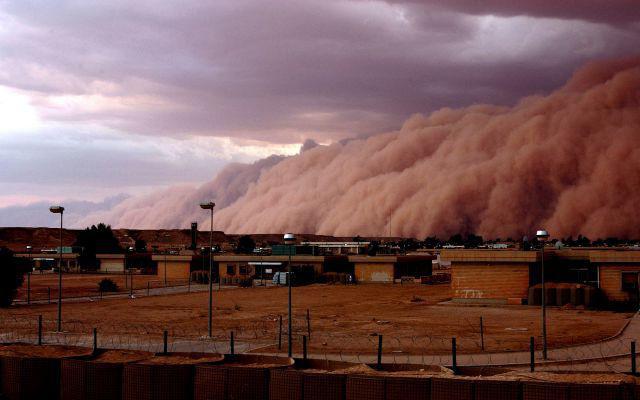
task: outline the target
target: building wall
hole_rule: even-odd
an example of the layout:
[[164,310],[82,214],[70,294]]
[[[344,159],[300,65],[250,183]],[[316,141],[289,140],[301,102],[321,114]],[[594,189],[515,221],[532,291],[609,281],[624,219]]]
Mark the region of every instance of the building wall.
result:
[[453,261],[451,268],[451,285],[454,298],[465,299],[493,299],[526,298],[528,294],[529,280],[529,266],[525,263],[477,263],[467,262],[461,263]]
[[356,262],[354,265],[354,273],[357,282],[379,282],[392,283],[394,276],[394,263],[383,263],[377,262],[373,263],[369,262]]
[[253,265],[249,265],[247,262],[227,261],[220,261],[218,266],[219,270],[219,276],[223,279],[244,279],[249,278],[255,274],[255,268]]
[[124,272],[124,259],[100,259],[100,265],[99,272]]
[[[180,260],[172,260],[168,259],[166,263],[166,274],[167,280],[174,280],[189,279],[190,269],[190,261]],[[165,264],[163,259],[157,260],[158,270],[157,274],[159,279],[164,280],[165,274]]]
[[640,272],[640,265],[613,265],[608,264],[599,266],[599,270],[600,288],[608,300],[615,301],[625,301],[629,300],[629,293],[622,290],[622,272],[625,271]]

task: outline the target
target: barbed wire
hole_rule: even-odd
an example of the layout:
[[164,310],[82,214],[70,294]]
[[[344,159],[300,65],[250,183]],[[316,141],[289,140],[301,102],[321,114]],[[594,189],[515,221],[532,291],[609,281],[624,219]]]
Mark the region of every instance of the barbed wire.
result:
[[[91,347],[93,343],[93,328],[97,329],[98,346],[102,348],[130,349],[158,352],[163,350],[163,334],[167,331],[168,351],[230,353],[232,331],[234,339],[234,348],[237,353],[251,353],[287,356],[287,324],[283,321],[281,329],[278,315],[270,315],[259,321],[249,324],[245,321],[225,328],[214,328],[211,338],[193,328],[167,323],[140,323],[136,324],[101,321],[94,325],[80,320],[62,320],[63,332],[57,332],[57,321],[53,319],[43,319],[40,334],[38,317],[19,315],[2,315],[0,319],[0,343],[37,343],[40,335],[44,344]],[[577,371],[626,372],[630,370],[630,357],[631,339],[621,336],[617,338],[595,343],[549,349],[549,360],[541,360],[541,343],[537,339],[534,351],[536,370],[551,371]],[[292,345],[294,354],[302,355],[302,336],[308,336],[308,351],[311,357],[332,360],[362,363],[376,363],[379,338],[377,334],[366,334],[343,331],[309,330],[308,322],[305,317],[295,316],[292,326]],[[513,339],[505,340],[489,336],[483,338],[486,351],[482,351],[478,331],[469,328],[470,336],[456,336],[456,365],[474,367],[505,366],[525,370],[530,368],[530,354],[527,343],[518,343]],[[385,333],[383,337],[382,355],[384,362],[399,364],[414,364],[451,366],[453,362],[452,338],[433,334],[396,335]]]

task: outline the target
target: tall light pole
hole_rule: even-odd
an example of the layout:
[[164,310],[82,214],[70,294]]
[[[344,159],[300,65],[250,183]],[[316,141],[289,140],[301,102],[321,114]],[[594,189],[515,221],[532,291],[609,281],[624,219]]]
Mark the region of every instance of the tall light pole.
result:
[[288,252],[287,282],[288,282],[288,357],[292,357],[292,271],[291,258],[292,246],[295,242],[296,239],[294,233],[284,233],[284,241],[287,246]]
[[541,272],[542,294],[541,298],[542,306],[542,331],[543,349],[542,354],[544,360],[547,360],[547,343],[546,320],[546,300],[545,285],[544,262],[544,245],[549,237],[549,233],[543,229],[537,231],[536,234],[537,239],[542,243],[541,250]]
[[26,248],[28,252],[29,258],[29,270],[27,276],[27,303],[29,306],[30,302],[30,289],[31,291],[30,283],[30,279],[31,273],[33,270],[32,250],[32,246],[27,244]]
[[[215,206],[215,202],[210,202],[206,203],[201,203],[200,205],[201,209],[210,210],[210,229],[209,252],[209,293],[208,316],[208,337],[211,338],[212,336],[212,281],[213,277],[212,270],[213,272],[212,259],[212,250],[213,228],[213,211]],[[217,286],[220,288],[220,278]]]
[[60,228],[59,237],[60,241],[59,248],[59,252],[58,291],[58,306],[57,333],[62,331],[62,272],[62,239],[63,221],[63,217],[64,207],[60,206],[50,206],[49,211],[55,214],[60,214]]

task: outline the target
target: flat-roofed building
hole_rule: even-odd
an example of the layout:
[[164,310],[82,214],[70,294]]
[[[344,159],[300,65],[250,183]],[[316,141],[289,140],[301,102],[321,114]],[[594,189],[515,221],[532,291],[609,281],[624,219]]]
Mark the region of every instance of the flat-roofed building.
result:
[[611,301],[622,302],[626,302],[631,301],[638,302],[638,293],[640,286],[640,251],[636,250],[593,250],[589,252],[589,259],[592,265],[597,266],[598,278],[598,285],[605,297]]
[[123,273],[125,269],[125,254],[96,254],[96,258],[98,262],[98,271],[102,273]]
[[178,280],[189,279],[193,255],[180,255],[158,254],[154,254],[151,260],[157,263],[157,275],[160,280],[172,280]]
[[[454,301],[501,303],[529,299],[531,294],[529,288],[538,287],[541,282],[541,264],[542,256],[541,251],[457,249],[443,249],[440,255],[442,260],[451,262],[451,285]],[[546,248],[544,254],[545,281],[549,290],[547,301],[557,302],[554,290],[563,290],[559,284],[569,284],[572,288],[591,293],[591,288],[600,289],[601,297],[604,301],[615,302],[638,302],[640,286],[640,251],[625,249],[564,248],[560,249]],[[585,299],[585,304],[593,304],[592,300]]]
[[[30,258],[33,266],[37,270],[49,270],[57,267],[58,265],[60,255],[55,253],[16,253],[15,256],[23,258]],[[62,265],[63,271],[71,272],[76,271],[79,269],[78,259],[79,253],[62,253]]]

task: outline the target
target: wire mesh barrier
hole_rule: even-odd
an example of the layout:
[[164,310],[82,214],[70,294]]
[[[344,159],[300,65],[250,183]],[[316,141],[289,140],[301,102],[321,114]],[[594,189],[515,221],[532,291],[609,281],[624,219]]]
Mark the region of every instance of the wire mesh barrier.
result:
[[[114,280],[117,286],[116,290],[103,291],[99,289],[97,280],[95,287],[64,287],[62,301],[85,300],[95,300],[107,298],[134,296],[138,297],[169,294],[170,293],[187,293],[193,291],[199,291],[207,289],[207,285],[196,283],[188,279],[174,279],[168,280],[148,279],[148,276],[136,275],[131,280],[131,275],[113,274],[103,274],[102,278]],[[53,284],[45,287],[28,288],[21,288],[18,293],[18,297],[14,301],[14,305],[45,304],[54,304],[58,302],[58,286]]]
[[[533,349],[528,339],[519,344],[514,339],[504,340],[484,337],[484,345],[487,350],[482,352],[478,337],[446,337],[434,335],[402,336],[352,333],[311,328],[306,315],[302,314],[293,319],[292,346],[293,354],[301,357],[305,351],[310,358],[372,364],[376,363],[438,365],[460,369],[464,373],[464,367],[471,366],[481,367],[506,366],[523,371],[588,371],[637,373],[633,333],[601,342],[549,349],[548,360],[542,360],[540,341],[535,338]],[[63,332],[57,332],[57,320],[23,315],[5,315],[0,318],[0,342],[7,343],[19,342],[91,347],[95,345],[101,348],[139,350],[151,352],[163,352],[166,345],[169,352],[244,353],[287,356],[287,324],[282,322],[279,316],[269,315],[259,321],[248,322],[243,320],[225,329],[214,328],[210,338],[206,333],[206,328],[199,330],[190,325],[173,325],[165,323],[121,323],[101,321],[94,325],[78,320],[62,320]]]
[[14,345],[1,346],[0,365],[3,398],[14,399],[38,398],[59,399],[263,399],[399,400],[430,399],[437,400],[484,399],[504,400],[547,399],[623,399],[636,398],[637,388],[635,379],[628,375],[618,375],[616,379],[595,375],[591,380],[563,374],[527,375],[509,368],[461,367],[457,371],[436,366],[401,364],[366,364],[302,358],[296,359],[274,356],[171,352],[128,354],[129,358],[123,356],[124,352],[45,345]]

